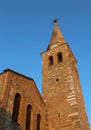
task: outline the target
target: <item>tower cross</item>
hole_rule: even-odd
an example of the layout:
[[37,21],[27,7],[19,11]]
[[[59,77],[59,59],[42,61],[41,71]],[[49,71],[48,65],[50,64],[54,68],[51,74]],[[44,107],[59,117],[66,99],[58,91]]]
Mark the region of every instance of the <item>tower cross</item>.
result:
[[53,20],[54,24],[57,24],[58,20],[58,18],[56,18]]

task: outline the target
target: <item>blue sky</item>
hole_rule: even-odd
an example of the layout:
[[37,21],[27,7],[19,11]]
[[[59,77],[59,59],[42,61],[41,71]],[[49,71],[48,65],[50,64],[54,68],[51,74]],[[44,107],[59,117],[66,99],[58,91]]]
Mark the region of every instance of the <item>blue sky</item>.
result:
[[54,17],[59,19],[58,23],[64,36],[64,37],[69,44],[78,62],[77,66],[78,68],[80,79],[84,97],[86,107],[89,121],[91,127],[91,0],[49,0],[43,1],[45,0],[25,0],[27,1],[21,0],[0,0],[0,72],[7,68],[10,68],[14,70],[27,76],[32,77],[35,81],[41,93],[42,79],[42,74],[41,76],[42,71],[41,66],[42,68],[42,60],[40,54],[41,52],[45,51],[49,43],[53,29],[53,21]]

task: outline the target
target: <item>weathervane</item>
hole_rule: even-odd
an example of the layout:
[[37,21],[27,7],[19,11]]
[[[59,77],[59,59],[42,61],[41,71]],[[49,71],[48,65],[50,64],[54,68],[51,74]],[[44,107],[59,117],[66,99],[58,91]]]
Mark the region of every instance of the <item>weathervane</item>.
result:
[[57,24],[58,20],[58,18],[56,18],[53,20],[54,24]]

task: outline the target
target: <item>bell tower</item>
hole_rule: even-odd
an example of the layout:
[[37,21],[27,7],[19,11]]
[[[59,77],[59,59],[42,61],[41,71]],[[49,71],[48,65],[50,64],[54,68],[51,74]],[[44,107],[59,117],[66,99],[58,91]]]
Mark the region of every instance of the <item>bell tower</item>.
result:
[[43,84],[42,82],[43,87],[42,94],[44,101],[46,105],[47,111],[47,122],[46,127],[47,125],[47,130],[90,130],[86,113],[84,105],[84,101],[83,99],[82,92],[80,84],[79,77],[76,65],[77,63],[77,61],[68,44],[65,40],[58,26],[57,22],[54,23],[54,28],[50,42],[46,51],[42,53],[42,78]]

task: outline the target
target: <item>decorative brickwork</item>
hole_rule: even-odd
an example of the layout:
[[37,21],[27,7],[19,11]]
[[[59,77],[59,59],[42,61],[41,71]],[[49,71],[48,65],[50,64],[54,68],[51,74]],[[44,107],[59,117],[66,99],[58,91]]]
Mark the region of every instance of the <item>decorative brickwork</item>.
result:
[[43,87],[42,97],[40,94],[33,79],[30,78],[9,69],[5,70],[4,72],[0,74],[0,130],[90,130],[84,104],[84,100],[82,94],[79,77],[76,65],[77,62],[69,46],[62,35],[62,34],[57,24],[58,23],[55,23],[53,33],[50,42],[46,51],[42,53],[42,80],[43,84],[42,89]]

